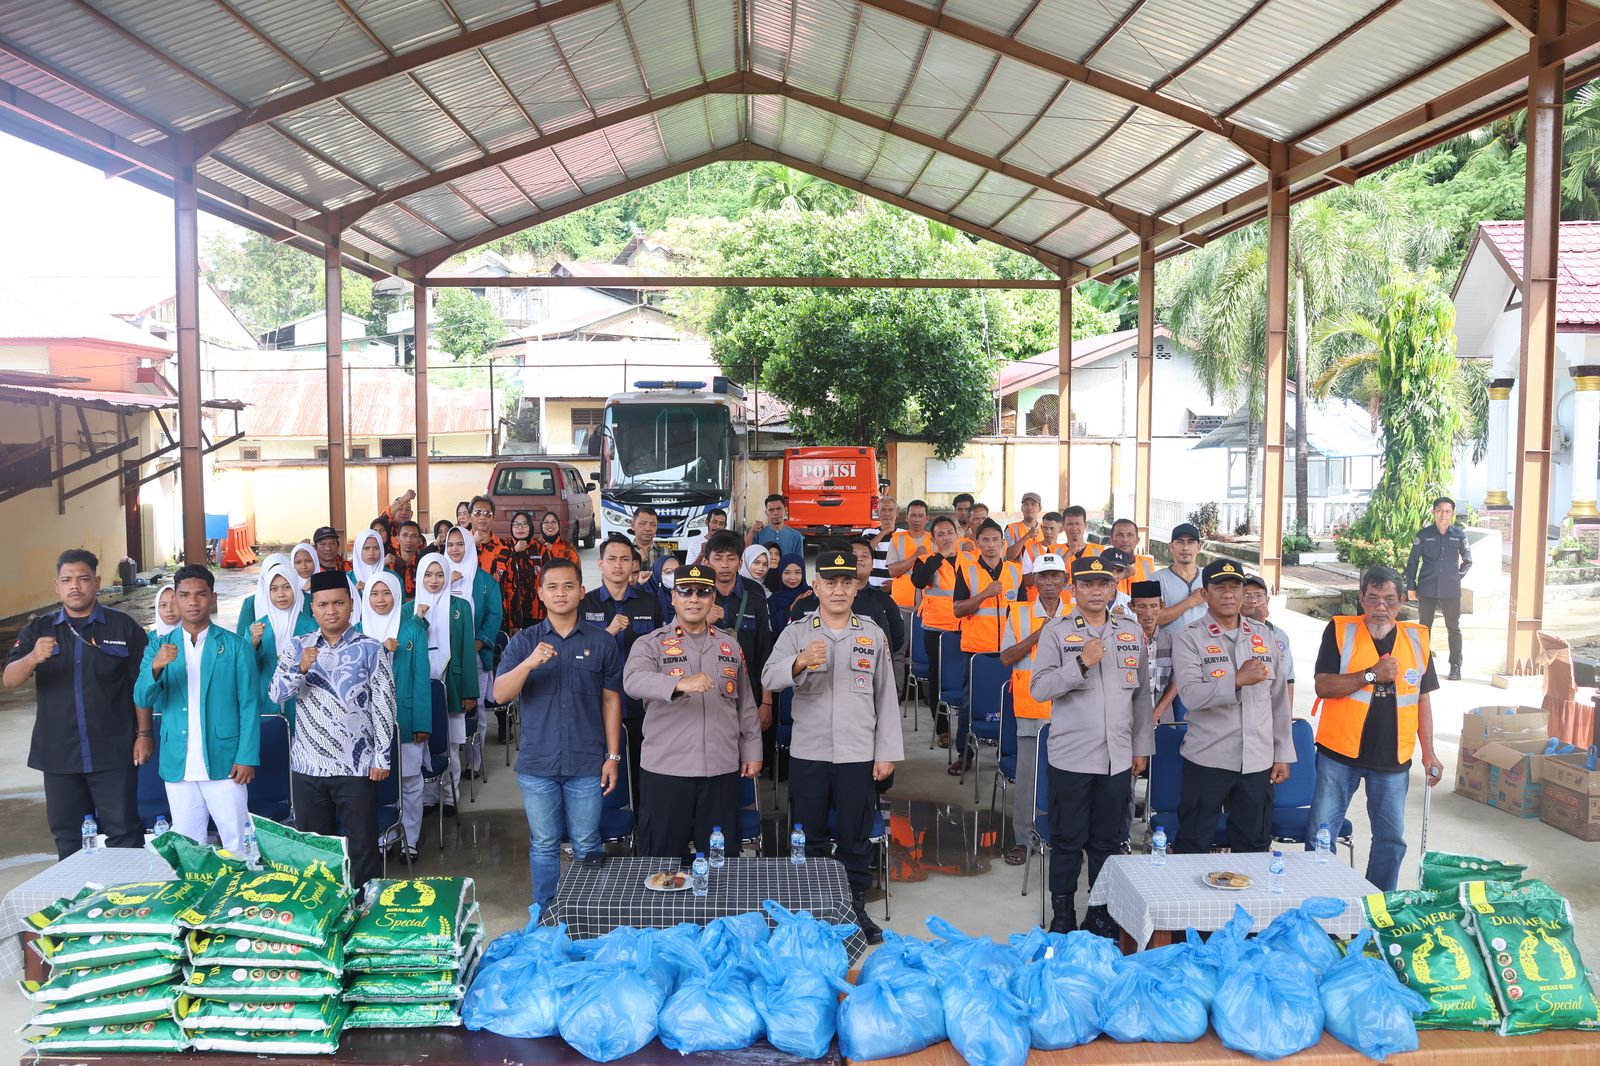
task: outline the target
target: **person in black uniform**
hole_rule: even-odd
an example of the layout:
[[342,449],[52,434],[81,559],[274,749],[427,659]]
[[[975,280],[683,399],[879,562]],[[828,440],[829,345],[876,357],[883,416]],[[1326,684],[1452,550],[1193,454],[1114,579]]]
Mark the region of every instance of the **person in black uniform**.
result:
[[[903,656],[906,644],[906,630],[901,612],[890,596],[869,584],[874,561],[871,541],[864,537],[855,537],[848,542],[856,567],[857,590],[852,605],[852,612],[875,621],[889,638],[892,649],[896,656]],[[796,598],[789,611],[789,619],[792,623],[819,608],[817,592],[813,589]],[[822,551],[838,551],[837,546],[826,546]]]
[[758,706],[758,712],[763,732],[770,733],[773,720],[773,694],[762,687],[760,679],[773,644],[765,590],[757,583],[739,574],[746,545],[739,535],[729,530],[722,530],[707,539],[707,563],[716,574],[715,600],[707,621],[715,627],[734,634],[742,650]]
[[23,627],[9,654],[3,674],[4,687],[13,688],[35,678],[37,711],[27,765],[43,773],[47,820],[61,860],[81,849],[83,817],[93,814],[110,847],[137,848],[143,845],[143,828],[137,812],[137,769],[154,753],[151,710],[135,708],[132,696],[148,635],[129,615],[99,605],[98,558],[86,549],[69,549],[58,556],[55,586],[61,607],[36,616]]
[[[630,540],[614,532],[601,545],[599,563],[601,586],[585,594],[579,605],[579,615],[582,620],[602,627],[616,639],[624,663],[638,638],[659,629],[664,622],[660,599],[651,591],[636,584],[632,577],[640,555]],[[631,793],[637,803],[645,710],[641,701],[632,697],[625,699],[623,710],[628,745]]]
[[1455,523],[1455,502],[1447,497],[1439,497],[1432,503],[1433,522],[1419,531],[1410,551],[1404,574],[1409,599],[1417,604],[1421,626],[1431,630],[1436,611],[1443,614],[1448,636],[1449,666],[1448,680],[1460,680],[1463,652],[1460,620],[1462,579],[1472,566],[1472,558],[1464,530]]

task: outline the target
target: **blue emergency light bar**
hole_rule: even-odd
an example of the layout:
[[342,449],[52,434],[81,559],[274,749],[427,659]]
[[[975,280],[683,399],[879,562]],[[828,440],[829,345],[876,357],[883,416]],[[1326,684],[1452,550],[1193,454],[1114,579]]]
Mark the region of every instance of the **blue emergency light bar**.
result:
[[705,389],[706,383],[702,381],[655,380],[635,381],[635,389],[642,390],[665,389],[679,389],[694,390]]

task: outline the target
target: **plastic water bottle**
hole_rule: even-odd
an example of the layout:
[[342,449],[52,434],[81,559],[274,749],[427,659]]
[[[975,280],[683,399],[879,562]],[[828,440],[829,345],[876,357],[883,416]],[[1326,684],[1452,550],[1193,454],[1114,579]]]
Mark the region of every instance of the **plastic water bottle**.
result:
[[720,826],[714,826],[709,839],[709,866],[713,869],[721,869],[725,864],[725,838]]
[[245,861],[247,868],[253,870],[260,870],[259,851],[252,821],[246,821],[240,843],[241,856]]
[[1269,866],[1269,893],[1273,895],[1283,895],[1285,891],[1285,861],[1282,851],[1273,850]]
[[91,851],[96,849],[98,845],[98,828],[96,820],[92,814],[87,814],[83,820],[81,832],[81,848],[85,851]]
[[1327,823],[1321,823],[1316,834],[1315,853],[1315,861],[1319,864],[1328,864],[1331,860],[1331,833]]
[[1154,831],[1151,841],[1151,852],[1150,863],[1152,867],[1163,867],[1167,864],[1168,850],[1168,841],[1164,828],[1158,826]]
[[709,866],[704,852],[697,852],[691,868],[691,880],[693,895],[697,897],[707,897],[709,886]]
[[803,825],[798,823],[793,826],[790,836],[790,862],[794,865],[803,865],[806,861],[806,837]]
[[153,836],[158,837],[169,831],[170,831],[170,823],[164,814],[158,816],[153,828]]

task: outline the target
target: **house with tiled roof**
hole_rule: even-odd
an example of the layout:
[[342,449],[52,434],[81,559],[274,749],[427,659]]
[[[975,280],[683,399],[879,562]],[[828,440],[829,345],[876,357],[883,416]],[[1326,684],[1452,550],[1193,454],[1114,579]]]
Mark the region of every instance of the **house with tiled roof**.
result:
[[[1521,372],[1522,303],[1525,265],[1522,221],[1480,222],[1453,290],[1458,357],[1486,362],[1489,376],[1489,425],[1487,453],[1482,463],[1458,462],[1458,494],[1482,511],[1507,513],[1515,504],[1515,443]],[[1600,487],[1600,222],[1569,221],[1560,224],[1553,390],[1555,417],[1552,428],[1548,524],[1553,534],[1569,518],[1580,524],[1600,524],[1597,491]]]

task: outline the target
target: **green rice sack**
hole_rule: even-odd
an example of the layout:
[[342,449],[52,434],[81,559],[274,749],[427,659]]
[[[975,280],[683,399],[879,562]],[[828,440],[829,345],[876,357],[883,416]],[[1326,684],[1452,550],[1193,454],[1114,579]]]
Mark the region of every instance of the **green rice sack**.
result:
[[1473,930],[1504,1014],[1502,1035],[1518,1035],[1548,1029],[1600,1029],[1600,1008],[1573,938],[1571,906],[1540,882],[1526,882],[1519,886],[1471,881],[1460,889],[1469,925]]
[[243,861],[227,852],[207,845],[202,845],[175,831],[169,831],[152,839],[147,847],[166,861],[178,875],[178,879],[196,882],[208,887],[218,880],[243,871],[246,867]]
[[176,1052],[185,1050],[191,1045],[180,1027],[170,1020],[157,1019],[129,1023],[57,1028],[43,1034],[25,1038],[31,1049],[41,1054],[79,1054],[92,1055],[118,1053],[159,1052]]
[[393,1029],[461,1026],[459,1004],[385,1004],[362,1004],[351,1007],[345,1026],[346,1030],[363,1029]]
[[345,960],[343,937],[333,937],[327,945],[319,947],[233,934],[210,934],[193,930],[187,940],[190,961],[197,966],[219,965],[314,970],[338,976],[344,972]]
[[267,1057],[294,1055],[331,1054],[337,1053],[342,1027],[342,1023],[320,1031],[260,1031],[215,1029],[190,1033],[192,1045],[196,1051],[224,1051],[257,1054]]
[[1421,889],[1431,891],[1452,890],[1469,881],[1503,881],[1514,882],[1522,878],[1527,866],[1476,857],[1429,851],[1423,855],[1421,870]]
[[346,890],[351,890],[350,865],[345,838],[297,831],[293,828],[252,815],[261,865],[265,869],[282,873],[290,873],[302,878],[329,881]]
[[337,998],[326,998],[321,1000],[301,1002],[290,1001],[270,1003],[201,999],[194,1002],[193,1007],[182,1016],[181,1025],[187,1030],[227,1030],[298,1031],[319,1032],[336,1026],[345,1009]]
[[303,878],[273,869],[236,875],[224,890],[208,896],[209,910],[206,914],[186,913],[184,923],[207,932],[246,934],[251,937],[322,947],[341,935],[349,916],[349,894],[327,880]]
[[313,970],[259,966],[218,966],[193,968],[183,983],[183,990],[192,996],[240,1002],[276,1002],[313,1000],[340,995],[343,989],[342,980],[336,975]]
[[380,1003],[459,1002],[470,984],[478,962],[477,950],[460,965],[438,970],[414,972],[381,972],[354,974],[347,982],[344,999],[347,1003]]
[[59,917],[69,911],[81,901],[95,894],[96,889],[86,886],[73,896],[59,898],[47,906],[25,918],[23,924],[28,929],[42,933]]
[[63,1003],[104,996],[117,992],[149,986],[172,980],[179,973],[179,964],[174,960],[153,958],[119,963],[104,966],[55,972],[44,983],[28,980],[19,983],[24,995],[35,1003]]
[[474,954],[484,941],[484,929],[474,908],[472,922],[463,927],[461,944],[456,948],[444,953],[418,952],[350,955],[346,958],[344,972],[348,974],[359,973],[405,973],[452,968],[457,967],[460,960]]
[[1404,890],[1385,894],[1374,894],[1363,898],[1367,917],[1385,961],[1394,968],[1400,980],[1429,1000],[1431,1010],[1416,1019],[1418,1029],[1498,1030],[1501,1020],[1488,977],[1456,891]]
[[404,880],[377,880],[369,884],[362,909],[346,940],[347,951],[352,954],[431,952],[455,954],[459,950],[463,926],[469,913],[475,913],[475,885],[471,878],[429,877]]
[[170,982],[136,988],[66,1003],[45,1003],[35,1011],[28,1024],[37,1028],[52,1028],[175,1018],[177,1005],[181,992],[177,984]]
[[75,898],[71,907],[50,920],[43,930],[53,937],[86,936],[111,933],[160,936],[176,939],[180,934],[179,915],[193,907],[205,895],[205,885],[179,880],[163,880],[112,885],[87,891]]
[[43,934],[31,945],[36,954],[54,970],[80,969],[139,959],[154,958],[181,960],[186,956],[181,942],[159,935],[117,934],[97,934],[90,936],[76,936],[60,938]]

